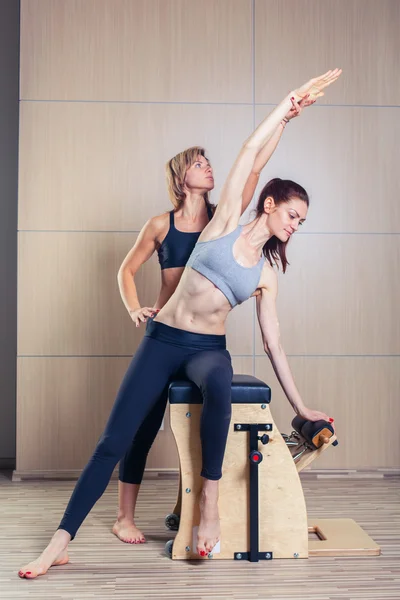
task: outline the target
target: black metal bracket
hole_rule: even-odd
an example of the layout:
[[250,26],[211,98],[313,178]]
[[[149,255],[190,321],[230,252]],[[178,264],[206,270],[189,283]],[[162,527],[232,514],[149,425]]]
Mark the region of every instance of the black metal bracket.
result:
[[[234,554],[234,560],[246,560],[250,561],[250,553],[246,552],[245,552],[240,553],[238,552]],[[272,560],[273,558],[273,554],[272,552],[268,552],[264,553],[260,552],[258,554],[258,560]]]
[[[234,426],[234,430],[237,431],[250,431],[254,429],[255,428],[257,428],[256,431],[272,431],[273,427],[273,425],[269,423],[267,424],[252,424],[236,423]],[[251,450],[256,449],[258,448],[251,448]]]
[[235,423],[234,428],[235,432],[250,431],[249,440],[250,484],[249,494],[250,510],[250,552],[238,552],[234,553],[235,560],[247,560],[251,562],[257,562],[260,560],[270,560],[274,557],[272,552],[259,552],[259,496],[258,473],[258,466],[264,457],[258,449],[258,443],[260,439],[264,445],[270,441],[268,435],[259,436],[259,431],[272,431],[273,427],[271,423],[263,424],[255,424]]

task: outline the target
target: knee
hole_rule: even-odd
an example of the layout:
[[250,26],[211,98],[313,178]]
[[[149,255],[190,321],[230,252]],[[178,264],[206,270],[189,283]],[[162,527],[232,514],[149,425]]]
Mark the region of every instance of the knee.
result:
[[207,375],[202,382],[201,390],[202,388],[203,397],[208,400],[215,401],[219,403],[226,404],[230,406],[231,396],[232,370],[226,369],[222,370],[217,367],[213,367],[207,374]]
[[97,459],[104,460],[114,460],[117,462],[121,459],[124,454],[126,449],[125,445],[119,436],[103,435],[100,439],[97,445],[94,455]]
[[230,363],[221,365],[217,363],[209,368],[202,382],[203,386],[206,390],[214,391],[220,393],[227,392],[230,396],[233,373],[232,365],[231,367]]

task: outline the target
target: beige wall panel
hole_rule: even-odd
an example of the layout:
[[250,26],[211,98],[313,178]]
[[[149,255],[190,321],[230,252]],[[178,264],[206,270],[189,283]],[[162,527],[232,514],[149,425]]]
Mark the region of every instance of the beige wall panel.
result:
[[[129,316],[120,298],[117,281],[117,272],[126,254],[134,243],[137,235],[129,233],[49,233],[31,232],[19,234],[19,244],[18,355],[132,355],[143,335],[144,327],[136,328]],[[137,287],[142,305],[151,305],[155,302],[160,284],[160,269],[155,254],[137,274]]]
[[[65,358],[18,358],[18,367],[17,435],[18,443],[17,470],[73,470],[83,468],[93,451],[107,420],[122,378],[130,362],[130,358]],[[174,439],[169,429],[167,416],[164,430],[159,433],[148,460],[147,467],[174,468],[178,465]]]
[[139,230],[148,218],[172,208],[166,190],[164,167],[167,160],[183,149],[195,145],[204,145],[215,169],[216,187],[211,199],[217,203],[221,187],[244,141],[251,131],[253,119],[251,106],[183,105],[143,105],[116,103],[21,103],[19,193],[19,229],[58,230]]
[[[320,107],[316,105],[304,111],[300,117],[292,121],[287,127],[277,150],[261,178],[259,189],[272,177],[288,178],[296,181],[305,187],[311,198],[309,214],[304,229],[308,232],[400,232],[400,212],[399,203],[392,200],[398,196],[398,141],[400,137],[400,122],[397,108],[386,108]],[[256,106],[256,122],[260,122],[268,113],[272,107]]]
[[[306,406],[313,409],[321,410],[334,417],[339,446],[326,452],[312,465],[313,469],[329,468],[342,469],[351,469],[400,468],[400,448],[398,442],[398,424],[400,417],[399,391],[400,387],[400,357],[313,357],[299,358],[291,357],[289,361],[296,382]],[[282,391],[268,359],[259,357],[256,361],[256,376],[268,383],[272,389],[271,413],[281,432],[290,433],[292,420],[294,413]]]
[[17,470],[65,470],[82,468],[90,456],[104,427],[124,373],[129,363],[129,358],[18,358],[17,416],[18,414],[17,431],[18,446]]
[[[134,352],[143,335],[144,327],[137,329],[129,318],[120,298],[116,276],[123,259],[134,243],[137,236],[131,233],[21,232],[19,237],[18,355],[129,355]],[[254,346],[253,325],[253,301],[251,300],[236,308],[228,318],[227,327],[227,347],[232,354],[252,355]],[[137,287],[142,306],[153,305],[157,297],[160,284],[160,271],[157,256],[153,256],[137,274]]]
[[[333,355],[348,354],[384,355],[400,354],[400,323],[398,317],[398,299],[400,295],[400,235],[317,235],[297,234],[290,243],[288,256],[291,263],[285,275],[279,277],[278,311],[283,345],[288,355],[321,354]],[[256,354],[264,354],[258,325],[256,331]]]
[[282,0],[255,0],[256,48],[256,102],[278,102],[285,93],[310,78],[323,73],[330,68],[340,67],[344,70],[341,81],[329,90],[321,103],[338,104],[400,105],[400,79],[392,76],[398,69],[398,58],[400,54],[400,39],[398,33],[400,18],[400,2],[391,0]]
[[253,364],[254,360],[252,356],[250,357],[232,356],[232,363],[234,374],[242,374],[253,375]]
[[21,98],[26,99],[158,101],[250,102],[252,98],[252,21],[250,0],[205,0],[201,3],[192,0],[22,0],[21,45]]

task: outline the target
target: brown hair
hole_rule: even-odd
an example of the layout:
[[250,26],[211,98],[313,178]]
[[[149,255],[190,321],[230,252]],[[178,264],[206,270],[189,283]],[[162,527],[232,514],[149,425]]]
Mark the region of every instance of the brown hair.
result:
[[[276,178],[271,180],[265,185],[260,194],[257,205],[256,213],[256,217],[261,216],[264,212],[264,202],[267,197],[272,197],[276,205],[286,203],[295,198],[302,200],[309,206],[309,197],[305,189],[298,184],[290,180],[284,180]],[[289,241],[283,242],[273,235],[266,243],[263,248],[263,252],[272,267],[275,264],[279,269],[279,262],[281,263],[284,274],[289,263],[286,257],[286,247]]]
[[[186,195],[184,189],[184,183],[186,172],[197,160],[200,154],[207,160],[205,148],[194,146],[179,153],[168,161],[165,168],[166,172],[167,184],[168,192],[172,203],[177,211],[183,203]],[[207,206],[212,206],[209,200],[209,192],[204,192],[204,198]]]

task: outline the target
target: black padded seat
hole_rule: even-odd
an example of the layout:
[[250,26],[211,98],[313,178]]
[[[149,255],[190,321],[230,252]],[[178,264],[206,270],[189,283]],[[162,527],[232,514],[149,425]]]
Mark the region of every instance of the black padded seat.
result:
[[[267,384],[253,376],[239,374],[233,376],[231,390],[232,404],[269,404],[271,400],[271,389]],[[170,404],[202,404],[202,396],[198,387],[191,382],[183,380],[173,380],[169,386],[169,400]]]

